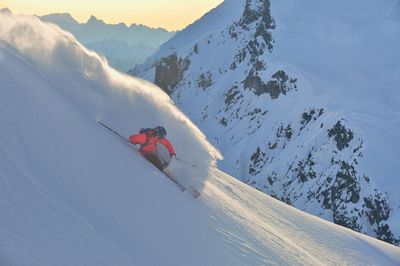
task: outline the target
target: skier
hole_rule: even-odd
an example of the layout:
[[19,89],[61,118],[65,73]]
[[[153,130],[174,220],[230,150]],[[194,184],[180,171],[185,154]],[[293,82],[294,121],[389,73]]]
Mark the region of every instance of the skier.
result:
[[171,161],[172,157],[176,156],[174,149],[170,141],[166,137],[167,132],[163,126],[158,126],[155,128],[148,128],[140,130],[139,134],[130,135],[129,139],[131,143],[141,145],[139,150],[144,157],[154,165],[161,171],[167,167]]

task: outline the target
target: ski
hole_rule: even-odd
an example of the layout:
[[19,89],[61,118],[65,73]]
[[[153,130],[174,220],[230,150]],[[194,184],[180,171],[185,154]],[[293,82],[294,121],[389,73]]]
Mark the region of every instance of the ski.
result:
[[191,187],[188,189],[185,188],[185,187],[175,180],[175,178],[171,177],[171,176],[164,172],[163,172],[167,178],[168,178],[173,182],[180,188],[182,192],[186,192],[184,191],[188,190],[192,196],[196,199],[200,197],[201,195],[201,193],[196,189],[192,187]]
[[[166,173],[156,166],[165,176],[177,185],[182,192],[186,191],[187,189],[181,184],[173,177]],[[98,123],[121,138],[130,144],[132,144],[128,139],[121,135],[110,127],[100,121],[97,121]],[[190,189],[189,189],[192,196],[196,199],[202,194],[197,190],[191,187]],[[189,163],[181,159],[178,158],[176,159],[187,164],[189,164],[193,167],[197,167],[196,165],[192,164]]]
[[183,193],[186,189],[186,188],[179,183],[172,177],[166,173],[164,172],[162,172],[164,175],[178,186]]
[[200,197],[201,195],[201,193],[197,190],[193,188],[191,191],[192,196],[196,199]]

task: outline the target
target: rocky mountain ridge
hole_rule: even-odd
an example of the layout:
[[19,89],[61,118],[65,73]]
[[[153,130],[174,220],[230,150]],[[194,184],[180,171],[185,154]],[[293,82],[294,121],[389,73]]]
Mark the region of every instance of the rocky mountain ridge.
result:
[[[346,3],[317,4],[313,10],[308,8],[316,2],[309,0],[301,4],[294,1],[252,0],[243,1],[227,0],[195,23],[172,38],[142,65],[130,72],[156,83],[166,91],[180,108],[205,132],[210,141],[224,153],[225,160],[219,163],[219,167],[252,186],[293,206],[344,226],[396,245],[400,245],[400,200],[393,186],[397,184],[399,166],[394,159],[400,144],[395,135],[400,128],[400,119],[393,119],[400,110],[395,86],[400,80],[392,75],[393,69],[400,70],[400,65],[388,57],[396,50],[391,46],[384,52],[377,43],[382,44],[400,42],[395,32],[400,32],[400,24],[392,18],[396,2],[388,0],[378,6],[372,1],[362,2]],[[370,59],[376,57],[375,64],[369,64]],[[377,94],[377,85],[384,93]],[[218,17],[223,22],[213,23]],[[382,127],[388,132],[382,134]]]
[[126,72],[136,64],[143,63],[147,57],[153,53],[159,46],[170,38],[176,32],[170,32],[161,28],[151,28],[141,24],[132,24],[128,27],[125,23],[113,24],[108,24],[92,15],[86,23],[80,23],[73,18],[70,13],[60,13],[58,14],[51,14],[40,17],[44,21],[53,23],[70,32],[82,43],[89,48],[106,57],[110,65],[123,72]]

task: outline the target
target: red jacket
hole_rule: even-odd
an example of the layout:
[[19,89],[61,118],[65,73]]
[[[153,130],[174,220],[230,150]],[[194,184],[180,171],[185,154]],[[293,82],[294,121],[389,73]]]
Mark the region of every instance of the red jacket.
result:
[[138,150],[143,154],[145,154],[152,153],[156,151],[156,144],[159,143],[163,144],[168,150],[170,154],[171,157],[176,154],[173,147],[169,140],[165,138],[159,138],[154,136],[150,136],[145,133],[141,133],[139,134],[132,135],[128,138],[133,144],[137,144],[141,145],[140,149]]

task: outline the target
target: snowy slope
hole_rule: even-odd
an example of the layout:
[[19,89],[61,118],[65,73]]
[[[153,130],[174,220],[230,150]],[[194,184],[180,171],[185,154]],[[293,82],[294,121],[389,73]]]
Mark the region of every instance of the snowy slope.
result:
[[212,143],[223,153],[225,160],[219,163],[220,168],[252,186],[296,207],[339,224],[395,244],[400,244],[400,197],[398,192],[400,164],[396,158],[400,147],[398,135],[400,128],[400,96],[398,88],[400,81],[400,54],[398,50],[400,43],[400,16],[398,0],[336,1],[329,3],[313,0],[300,1],[290,0],[277,1],[261,0],[227,0],[195,23],[178,33],[166,43],[143,64],[129,72],[154,82],[170,94],[175,103],[198,125]]
[[153,53],[159,46],[170,38],[174,33],[161,28],[152,28],[142,25],[133,24],[128,26],[123,23],[113,25],[107,24],[101,20],[93,16],[85,23],[79,23],[69,13],[51,14],[40,17],[43,21],[54,23],[63,29],[70,32],[83,44],[87,47],[106,57],[110,65],[119,70],[124,72],[128,71],[131,67],[137,64],[143,63],[147,57]]
[[[111,69],[95,54],[85,49],[70,35],[33,17],[17,16],[0,14],[0,226],[0,265],[261,265],[324,264],[395,265],[400,263],[400,249],[382,242],[337,226],[291,208],[247,186],[209,165],[219,155],[204,139],[202,135],[171,103],[163,92],[150,84],[121,74]],[[184,154],[186,159],[198,163],[205,172],[187,168],[186,174],[199,178],[205,173],[209,180],[204,183],[203,196],[196,201],[187,193],[183,193],[172,183],[141,157],[135,149],[96,123],[99,118],[110,123],[126,136],[146,123],[167,125],[169,136],[177,148],[178,154]]]

